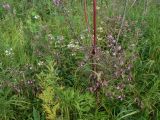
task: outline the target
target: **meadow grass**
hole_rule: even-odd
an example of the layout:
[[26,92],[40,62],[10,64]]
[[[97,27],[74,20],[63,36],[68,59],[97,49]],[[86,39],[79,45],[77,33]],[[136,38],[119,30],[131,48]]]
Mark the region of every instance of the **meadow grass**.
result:
[[[54,4],[52,0],[0,0],[0,120],[159,120],[160,118],[160,28],[160,6],[159,1],[153,0],[109,0],[105,1],[101,0],[97,2],[97,53],[95,57],[97,71],[92,71],[92,63],[90,54],[91,50],[91,35],[87,30],[84,15],[83,1],[72,0],[64,1],[58,6]],[[92,1],[88,0],[87,7],[90,27],[92,30]],[[96,77],[96,83],[92,83],[92,77],[93,73]]]

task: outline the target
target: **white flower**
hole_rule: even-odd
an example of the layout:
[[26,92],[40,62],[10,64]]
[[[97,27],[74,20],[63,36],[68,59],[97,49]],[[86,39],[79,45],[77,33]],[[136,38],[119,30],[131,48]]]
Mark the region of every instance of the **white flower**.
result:
[[97,38],[99,41],[103,39],[101,37],[97,37]]
[[5,50],[5,54],[6,56],[10,56],[13,55],[13,49],[11,48],[7,50]]
[[101,8],[98,6],[96,6],[96,9],[99,10]]
[[64,40],[64,36],[57,36],[57,39],[61,41]]
[[102,27],[98,27],[98,31],[101,32],[103,32],[103,28]]
[[102,21],[99,23],[103,25],[104,23],[104,21]]
[[80,45],[79,47],[78,43],[77,41],[75,45],[72,41],[66,46],[70,49],[80,49]]
[[39,19],[41,17],[39,15],[35,15],[34,18],[35,19]]
[[48,34],[48,38],[51,40],[55,39],[53,38],[55,37],[51,34]]
[[123,95],[122,97],[121,95],[117,97],[118,99],[122,101],[123,99]]
[[119,90],[120,90],[120,86],[117,86],[116,89]]
[[116,56],[116,53],[114,51],[113,56]]
[[118,46],[117,50],[119,51],[123,48],[121,46]]
[[131,44],[131,47],[135,47],[135,44]]
[[74,48],[75,46],[75,45],[71,43],[66,46],[69,48]]
[[82,40],[86,38],[85,37],[84,35],[80,35],[80,37]]
[[38,64],[38,66],[41,66],[45,63],[43,61],[39,61]]
[[73,53],[70,55],[74,56],[77,54]]
[[110,53],[107,49],[106,53],[109,54]]

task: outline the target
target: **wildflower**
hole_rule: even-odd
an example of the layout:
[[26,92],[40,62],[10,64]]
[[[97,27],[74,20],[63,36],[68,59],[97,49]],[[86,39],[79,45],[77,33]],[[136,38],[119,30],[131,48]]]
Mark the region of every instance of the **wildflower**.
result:
[[121,83],[117,85],[116,89],[119,90],[123,90],[125,86],[125,84]]
[[9,4],[7,3],[5,3],[1,6],[6,10],[10,10],[11,8]]
[[121,95],[116,98],[122,101],[124,99],[122,95]]
[[77,41],[75,45],[72,41],[66,46],[70,49],[80,49],[80,45],[79,47],[78,43]]
[[13,49],[11,48],[7,50],[5,50],[5,54],[6,56],[10,56],[13,55]]
[[102,80],[102,86],[108,86],[108,81],[104,80],[103,82]]
[[100,83],[98,82],[96,82],[96,88],[99,88],[100,87]]
[[80,65],[78,66],[83,67],[85,63],[83,62],[85,61],[83,61],[78,64]]
[[107,93],[105,94],[108,98],[112,99],[113,97],[113,93]]
[[70,54],[73,56],[74,56],[77,54],[75,53]]
[[122,16],[117,16],[118,21],[120,21],[122,18]]
[[111,40],[113,40],[114,39],[112,35],[108,35],[108,39]]
[[64,36],[57,36],[57,39],[61,41],[64,40]]
[[116,55],[115,51],[112,55],[115,56],[116,56]]
[[70,43],[66,46],[69,48],[74,48],[76,46],[74,44]]
[[123,48],[120,46],[118,46],[117,49],[119,51]]
[[117,86],[116,89],[119,90],[120,90],[120,86]]
[[121,66],[124,65],[124,61],[122,60],[120,60],[120,64]]
[[53,0],[53,4],[57,6],[59,6],[61,1],[62,0]]
[[96,6],[96,9],[99,10],[101,8],[98,6]]
[[129,46],[134,47],[135,47],[135,44],[132,44]]
[[27,83],[30,85],[34,83],[36,81],[32,80],[28,80]]
[[53,40],[54,38],[55,37],[51,34],[48,34],[48,38],[49,40]]
[[103,25],[104,23],[104,21],[102,21],[99,23]]
[[131,70],[132,66],[130,63],[127,68],[129,70]]
[[107,49],[106,53],[109,54],[110,53]]
[[86,38],[85,37],[84,35],[80,35],[80,37],[82,40]]
[[102,37],[97,37],[97,40],[101,41],[102,39]]
[[13,89],[18,93],[20,93],[21,92],[18,86],[14,85],[13,84]]
[[99,32],[103,32],[103,28],[102,27],[98,27],[97,29]]
[[34,18],[35,19],[39,19],[41,17],[39,15],[35,15]]
[[132,79],[132,75],[130,73],[128,76],[128,81],[131,81]]
[[113,66],[114,68],[118,68],[117,64],[114,64]]
[[89,87],[89,90],[92,94],[94,92],[93,87]]
[[44,65],[44,62],[43,61],[39,61],[38,64],[38,66],[40,66]]

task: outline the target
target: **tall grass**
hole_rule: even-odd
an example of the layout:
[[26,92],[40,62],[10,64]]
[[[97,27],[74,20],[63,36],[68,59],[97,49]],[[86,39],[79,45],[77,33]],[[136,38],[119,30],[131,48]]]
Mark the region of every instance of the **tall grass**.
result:
[[[64,1],[57,6],[50,0],[0,0],[0,106],[0,120],[9,120],[11,119],[20,120],[95,120],[159,120],[160,118],[160,54],[160,4],[154,0],[116,0],[98,1],[97,6],[98,15],[97,18],[97,53],[95,57],[97,70],[92,72],[92,64],[90,59],[91,45],[91,39],[86,26],[84,18],[84,14],[83,1]],[[92,30],[92,1],[88,0],[87,5],[90,27]],[[90,81],[93,73],[96,77],[96,83],[92,85]],[[119,51],[113,51],[120,47]],[[109,42],[109,38],[114,40]]]

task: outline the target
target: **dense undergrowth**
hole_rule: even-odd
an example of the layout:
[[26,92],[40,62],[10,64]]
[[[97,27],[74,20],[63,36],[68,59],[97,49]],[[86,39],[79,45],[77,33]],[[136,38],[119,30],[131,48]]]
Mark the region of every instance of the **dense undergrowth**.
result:
[[[160,118],[160,28],[160,5],[159,1],[153,0],[103,0],[98,1],[97,6],[98,15],[97,18],[97,51],[94,59],[96,66],[96,71],[92,71],[91,48],[91,35],[87,30],[84,17],[83,6],[83,1],[72,0],[60,2],[60,4],[56,4],[51,0],[0,0],[0,120],[159,120]],[[92,28],[92,1],[90,0],[87,3],[90,27]]]

